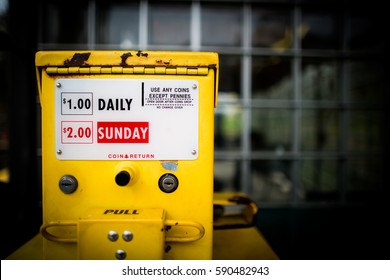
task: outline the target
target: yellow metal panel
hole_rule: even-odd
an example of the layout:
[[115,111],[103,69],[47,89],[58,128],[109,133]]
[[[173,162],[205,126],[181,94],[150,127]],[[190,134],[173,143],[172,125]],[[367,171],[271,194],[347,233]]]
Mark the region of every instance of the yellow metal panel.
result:
[[137,74],[143,74],[145,70],[145,67],[141,66],[138,66],[134,67],[134,73]]
[[78,255],[79,259],[117,259],[119,254],[120,259],[162,259],[164,252],[165,231],[164,226],[165,212],[161,209],[132,210],[126,214],[103,214],[108,210],[100,209],[93,209],[96,213],[90,213],[84,218],[80,220],[78,230]]
[[112,67],[102,67],[101,69],[101,73],[104,74],[111,74],[112,72]]
[[267,241],[261,233],[256,227],[252,227],[248,228],[234,229],[214,230],[213,259],[218,260],[278,260],[279,258],[272,248],[270,246]]
[[2,168],[4,169],[0,169],[0,182],[7,183],[9,183],[9,172],[8,168]]
[[112,67],[112,73],[118,73],[116,74],[120,73],[123,73],[123,67]]
[[196,68],[188,68],[187,71],[188,75],[198,75],[198,69]]
[[132,67],[126,67],[124,68],[123,69],[123,74],[133,74],[134,72],[134,68]]
[[36,65],[40,67],[55,66],[95,66],[168,66],[194,66],[211,68],[215,68],[218,64],[218,56],[216,53],[208,52],[183,52],[161,51],[128,51],[124,50],[110,51],[93,51],[80,50],[76,51],[46,51],[38,52],[36,56]]
[[62,67],[57,69],[58,74],[68,74],[69,72],[69,68]]
[[[51,74],[56,74],[57,72],[58,67],[47,67],[46,69],[46,73]],[[40,73],[39,74],[40,76]]]
[[[216,260],[277,260],[279,258],[262,234],[254,227],[250,228],[221,230],[214,230],[213,233],[214,238],[213,247],[213,259]],[[43,238],[41,235],[37,235],[23,245],[6,258],[8,260],[43,260]]]
[[198,75],[206,75],[208,74],[208,70],[210,70],[206,67],[199,67],[198,70]]
[[[183,227],[175,228],[175,223],[169,226],[173,228],[171,237],[165,241],[163,259],[212,259],[213,225],[213,165],[214,107],[216,103],[218,68],[218,57],[215,53],[112,51],[102,51],[58,52],[37,52],[38,81],[41,87],[42,121],[42,160],[43,200],[43,223],[47,224],[65,221],[76,221],[95,207],[111,209],[164,209],[167,220],[190,225],[191,229]],[[62,160],[57,158],[55,123],[56,113],[56,81],[56,79],[95,79],[162,80],[176,81],[195,80],[199,89],[198,112],[198,145],[197,158],[193,160],[179,160],[172,158],[167,161],[155,160]],[[78,248],[83,244],[66,243],[44,240],[44,258],[78,258]],[[158,184],[159,178],[165,173],[172,173],[179,179],[179,187],[173,193],[165,193],[160,190]],[[65,194],[59,187],[59,179],[68,174],[77,178],[78,186],[76,192]],[[52,234],[80,240],[78,226],[52,230]],[[133,181],[127,186],[121,187],[117,185],[114,179],[120,169],[128,170]],[[188,231],[196,232],[198,224],[202,226],[202,238],[174,239],[174,234],[184,235]],[[89,74],[67,76],[69,67],[89,68]],[[187,76],[176,71],[180,67],[193,69],[193,74],[201,67],[202,76]],[[109,222],[93,226],[97,231],[106,230]],[[121,221],[113,218],[112,225],[122,225]],[[154,68],[154,75],[145,74],[150,68]],[[123,74],[117,74],[118,67],[122,67]],[[82,114],[74,119],[82,122]],[[156,242],[156,249],[162,247]]]
[[177,68],[171,67],[167,67],[166,70],[166,74],[175,75],[177,74]]
[[79,71],[80,67],[69,67],[68,71],[70,71],[68,72],[74,74],[75,73],[79,73]]
[[89,74],[90,72],[90,68],[88,67],[80,67],[79,70],[80,74]]
[[97,67],[99,66],[95,67],[91,67],[90,69],[90,73],[93,74],[100,74],[101,70],[101,67]]
[[155,74],[155,67],[145,67],[144,72],[146,74]]
[[182,75],[186,75],[187,73],[187,67],[177,67],[176,70],[177,68],[177,73],[175,74]]
[[166,67],[161,66],[157,66],[156,68],[155,66],[155,74],[165,74],[166,70]]

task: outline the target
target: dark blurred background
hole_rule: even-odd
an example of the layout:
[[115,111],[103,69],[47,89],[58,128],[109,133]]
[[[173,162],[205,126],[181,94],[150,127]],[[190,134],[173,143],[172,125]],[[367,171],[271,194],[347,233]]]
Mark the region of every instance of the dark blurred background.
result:
[[260,207],[257,226],[281,259],[389,259],[389,191],[386,162],[389,157],[389,88],[387,62],[388,23],[383,1],[289,0],[239,1],[160,1],[42,0],[32,1],[0,0],[0,139],[1,259],[5,258],[20,246],[37,234],[41,223],[41,179],[40,108],[35,75],[35,52],[41,50],[110,49],[212,51],[220,53],[219,105],[215,112],[215,191],[229,192],[240,191],[249,195]]

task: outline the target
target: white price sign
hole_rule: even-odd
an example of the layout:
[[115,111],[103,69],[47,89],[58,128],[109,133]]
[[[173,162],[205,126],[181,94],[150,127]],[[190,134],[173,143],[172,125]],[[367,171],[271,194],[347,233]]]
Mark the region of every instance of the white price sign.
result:
[[198,155],[198,118],[199,108],[198,104],[199,96],[198,81],[192,80],[106,79],[69,78],[69,79],[56,79],[55,98],[55,106],[56,150],[57,158],[63,160],[195,160]]

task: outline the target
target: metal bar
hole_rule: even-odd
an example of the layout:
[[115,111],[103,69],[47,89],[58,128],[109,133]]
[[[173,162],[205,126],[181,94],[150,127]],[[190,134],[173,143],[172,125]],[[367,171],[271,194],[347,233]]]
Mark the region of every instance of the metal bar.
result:
[[90,0],[88,4],[88,18],[87,25],[88,23],[87,30],[88,30],[87,39],[88,49],[93,49],[95,48],[96,36],[96,4],[95,0]]
[[[299,155],[300,151],[300,145],[301,141],[300,137],[301,125],[300,118],[301,120],[301,111],[300,107],[301,103],[301,91],[302,87],[301,82],[301,63],[300,52],[301,48],[300,39],[298,35],[298,29],[301,23],[301,12],[300,8],[296,6],[293,10],[293,47],[296,56],[293,59],[292,71],[293,75],[293,95],[294,105],[292,125],[293,129],[292,128],[293,133],[292,138],[293,138],[292,147],[293,154]],[[292,158],[292,169],[293,197],[293,204],[299,203],[300,183],[300,178],[299,174],[300,170],[299,166],[300,162],[297,158]]]
[[191,7],[191,45],[191,50],[195,51],[199,51],[201,46],[201,11],[200,2],[198,1],[193,1]]
[[148,1],[146,0],[142,0],[140,1],[139,12],[139,45],[140,49],[148,49]]
[[[242,137],[242,150],[244,155],[248,155],[250,154],[251,150],[251,141],[250,137],[251,133],[251,109],[250,105],[251,99],[251,70],[252,66],[251,62],[251,56],[245,54],[242,59],[242,72],[241,81],[242,79],[241,87],[244,107],[243,114]],[[242,47],[245,49],[249,49],[251,44],[251,8],[249,4],[244,4],[242,14],[243,12],[243,24],[242,28],[244,36],[243,37]],[[252,192],[251,176],[252,178],[251,161],[245,156],[241,166],[241,174],[242,192],[249,194]]]
[[[340,131],[339,129],[340,137],[340,153],[346,156],[341,158],[340,163],[340,167],[339,184],[340,190],[339,203],[344,204],[346,200],[346,192],[348,185],[348,163],[347,159],[348,145],[348,138],[349,130],[348,132],[349,114],[349,99],[350,101],[349,94],[350,90],[349,86],[350,74],[349,64],[344,58],[341,62],[340,78],[341,103],[345,106],[341,106],[340,111]],[[347,51],[347,45],[346,38],[349,34],[351,30],[349,24],[349,14],[346,20],[344,17],[344,33],[342,45],[343,50]]]

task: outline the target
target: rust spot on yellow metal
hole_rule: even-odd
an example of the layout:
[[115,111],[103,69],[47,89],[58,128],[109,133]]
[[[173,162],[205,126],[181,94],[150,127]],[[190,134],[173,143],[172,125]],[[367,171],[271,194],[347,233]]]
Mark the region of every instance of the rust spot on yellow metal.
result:
[[138,51],[136,55],[139,57],[143,56],[144,57],[148,57],[148,53],[143,53],[142,51]]
[[126,62],[127,58],[132,56],[131,52],[126,52],[128,53],[124,53],[119,57],[121,57],[121,61],[120,65],[122,66],[126,66],[127,64]]
[[172,248],[169,244],[167,247],[166,245],[165,252],[166,253],[168,253]]
[[71,59],[72,60],[66,59],[64,62],[64,66],[72,67],[88,65],[86,62],[89,58],[91,54],[90,52],[86,53],[75,53]]

